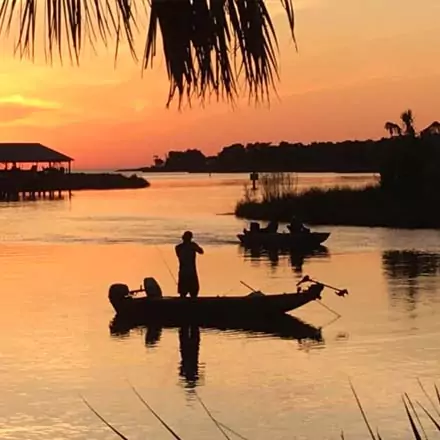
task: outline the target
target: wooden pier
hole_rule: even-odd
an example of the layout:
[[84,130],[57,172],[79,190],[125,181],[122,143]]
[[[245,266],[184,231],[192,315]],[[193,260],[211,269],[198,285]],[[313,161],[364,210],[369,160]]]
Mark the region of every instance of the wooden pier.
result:
[[71,163],[74,159],[38,143],[0,143],[0,163],[4,169],[0,168],[0,200],[4,201],[27,200],[35,200],[39,198],[46,198],[51,199],[62,198],[64,193],[71,195],[70,181],[69,176],[71,172]]

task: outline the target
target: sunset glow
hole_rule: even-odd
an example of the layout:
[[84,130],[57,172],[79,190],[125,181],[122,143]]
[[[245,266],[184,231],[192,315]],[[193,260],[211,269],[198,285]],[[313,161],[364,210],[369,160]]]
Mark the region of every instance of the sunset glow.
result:
[[[383,127],[385,121],[397,119],[401,112],[407,108],[414,110],[416,126],[421,129],[440,116],[440,37],[438,30],[440,7],[438,0],[425,0],[416,6],[408,0],[336,0],[299,0],[295,2],[298,54],[289,36],[286,20],[277,0],[267,2],[273,12],[280,43],[281,81],[278,87],[278,98],[273,94],[270,108],[249,106],[245,98],[234,110],[223,103],[211,102],[202,107],[197,103],[178,111],[175,104],[169,109],[165,108],[168,90],[166,71],[160,55],[152,69],[141,75],[140,66],[134,63],[127,50],[121,52],[115,69],[112,49],[98,48],[98,55],[86,52],[79,68],[54,62],[53,66],[46,65],[44,57],[39,55],[34,63],[13,58],[13,38],[2,42],[2,64],[0,70],[0,112],[2,128],[2,142],[40,142],[75,158],[75,169],[100,169],[151,164],[153,154],[161,156],[171,149],[199,148],[206,154],[215,154],[224,146],[235,142],[272,141],[302,141],[378,138],[386,134]],[[141,54],[145,34],[139,37]]]

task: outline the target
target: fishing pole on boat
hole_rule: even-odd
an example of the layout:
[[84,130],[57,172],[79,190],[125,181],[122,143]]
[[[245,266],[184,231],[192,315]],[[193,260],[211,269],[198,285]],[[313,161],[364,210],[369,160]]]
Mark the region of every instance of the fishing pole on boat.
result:
[[341,316],[336,316],[333,318],[328,322],[322,326],[319,327],[320,331],[321,330],[329,326],[341,318]]
[[170,275],[174,281],[176,285],[178,284],[175,276],[168,264],[165,258],[160,249],[156,244],[155,246],[161,256],[162,260],[167,268]]
[[318,305],[319,304],[334,314],[338,318],[339,318],[343,315],[341,315],[339,313],[332,309],[328,306],[324,304],[321,300],[317,300]]
[[[317,300],[318,304],[325,308],[332,313],[338,318],[342,317],[341,316],[340,314],[322,302],[322,300]],[[309,281],[310,282],[318,283],[324,286],[329,287],[324,284],[314,280],[307,276],[305,276],[298,284],[297,282],[297,286],[301,284],[303,282]],[[243,281],[240,280],[240,283],[246,287],[253,292],[258,292],[258,291]],[[337,290],[342,292],[342,290],[340,289],[335,289]],[[343,289],[343,290],[347,291],[344,289]]]
[[257,292],[257,290],[253,288],[243,281],[240,280],[240,283],[246,287],[253,292]]

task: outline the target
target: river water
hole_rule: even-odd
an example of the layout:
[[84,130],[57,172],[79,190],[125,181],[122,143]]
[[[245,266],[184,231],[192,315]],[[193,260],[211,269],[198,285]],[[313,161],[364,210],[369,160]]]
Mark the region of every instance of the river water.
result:
[[[0,405],[0,438],[5,439],[112,439],[117,438],[84,403],[83,399],[131,440],[172,438],[135,395],[131,384],[152,407],[184,440],[219,439],[223,436],[202,407],[198,396],[215,418],[248,439],[337,439],[343,429],[346,438],[369,438],[350,386],[351,380],[373,427],[377,427],[384,439],[412,438],[401,398],[406,391],[412,398],[426,402],[417,380],[431,392],[440,376],[440,234],[433,230],[418,231],[349,227],[315,227],[332,233],[323,252],[301,258],[289,255],[249,254],[241,249],[235,237],[247,223],[231,215],[248,175],[150,174],[151,188],[139,190],[75,192],[71,199],[0,204],[2,306],[0,310],[0,378],[3,390]],[[268,293],[293,291],[295,283],[305,274],[350,291],[349,297],[340,298],[329,290],[324,292],[323,303],[341,315],[339,319],[323,306],[313,302],[292,314],[322,331],[322,340],[297,339],[241,331],[201,330],[198,348],[179,339],[179,329],[165,329],[155,335],[143,328],[112,336],[108,327],[114,313],[107,299],[108,286],[121,281],[137,289],[145,276],[154,276],[167,294],[175,295],[176,264],[173,248],[184,229],[191,229],[206,253],[197,260],[203,294],[248,294],[241,281]],[[299,186],[360,185],[372,180],[372,176],[300,174]]]

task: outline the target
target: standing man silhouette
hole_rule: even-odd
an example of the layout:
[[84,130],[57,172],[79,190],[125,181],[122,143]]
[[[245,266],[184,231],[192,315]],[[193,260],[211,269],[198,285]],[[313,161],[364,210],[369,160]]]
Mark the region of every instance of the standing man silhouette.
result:
[[188,293],[191,298],[197,298],[199,291],[199,283],[196,265],[196,253],[204,254],[204,250],[196,243],[192,241],[193,235],[191,231],[186,231],[182,236],[182,242],[174,247],[179,262],[178,285],[178,293],[183,299]]

